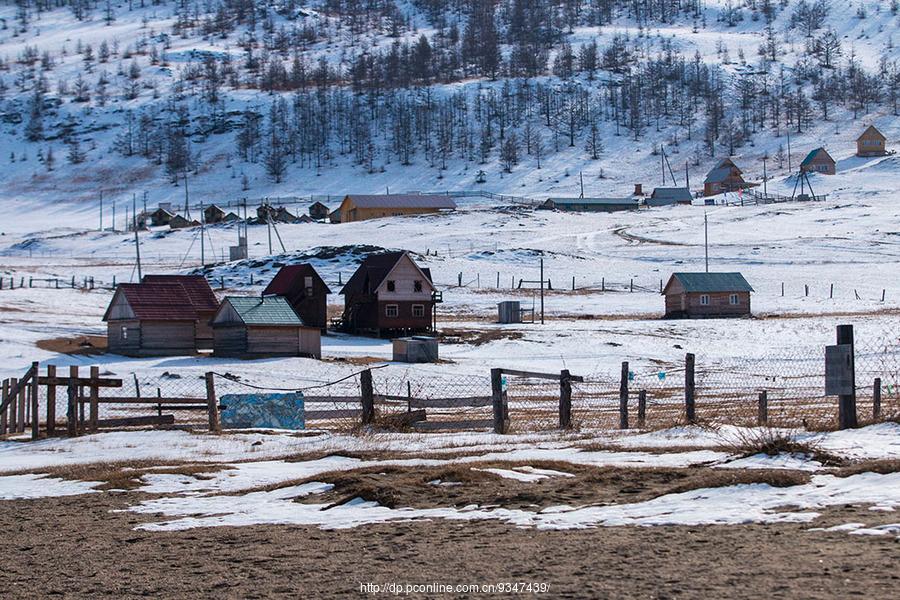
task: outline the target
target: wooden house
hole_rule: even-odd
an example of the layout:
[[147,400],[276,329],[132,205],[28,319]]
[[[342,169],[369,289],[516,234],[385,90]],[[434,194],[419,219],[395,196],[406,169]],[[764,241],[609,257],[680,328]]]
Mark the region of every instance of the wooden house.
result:
[[272,222],[279,223],[297,223],[298,219],[283,206],[275,207],[267,204],[263,204],[257,208],[257,217],[260,222],[265,223],[271,220]]
[[162,226],[169,225],[170,221],[176,216],[173,213],[163,207],[159,207],[149,215],[151,226]]
[[107,325],[108,352],[129,356],[159,356],[188,355],[196,352],[196,327],[198,315],[185,288],[180,285],[148,283],[135,284],[119,284],[103,318]]
[[800,168],[802,172],[813,173],[818,173],[828,175],[834,175],[836,172],[836,163],[824,148],[820,147],[811,151],[801,163]]
[[227,215],[226,211],[215,205],[210,205],[204,209],[204,222],[207,224],[216,224],[224,221]]
[[214,336],[214,356],[248,358],[278,356],[305,356],[321,358],[321,333],[319,328],[306,325],[293,310],[285,298],[278,296],[256,297],[225,297],[212,321]]
[[180,229],[192,227],[201,225],[198,221],[194,220],[190,220],[180,215],[174,215],[169,221],[169,227],[172,229]]
[[640,198],[622,197],[624,198],[549,198],[539,206],[540,209],[576,212],[613,212],[629,210],[637,210],[640,205]]
[[313,267],[305,264],[289,265],[282,267],[263,292],[264,296],[275,295],[284,297],[306,325],[320,328],[324,332],[327,327],[327,298],[331,291]]
[[710,196],[717,195],[726,192],[733,192],[748,187],[751,185],[743,179],[742,172],[730,158],[727,158],[722,160],[708,173],[704,182],[704,187],[703,196]]
[[704,318],[749,317],[751,313],[750,293],[754,290],[740,273],[674,273],[665,286],[662,293],[665,297],[665,317],[670,318]]
[[335,224],[341,222],[341,217],[340,208],[339,208],[329,213],[328,218],[329,222]]
[[689,205],[693,202],[693,197],[689,189],[685,187],[659,187],[654,189],[650,197],[645,200],[646,205],[652,207],[657,207],[678,204],[685,204]]
[[308,211],[309,217],[315,220],[324,220],[329,218],[330,212],[329,208],[322,203],[318,201],[316,201],[309,207]]
[[872,124],[856,139],[857,149],[856,155],[860,157],[870,157],[886,155],[886,137],[876,128]]
[[442,211],[455,209],[456,205],[451,197],[439,195],[396,194],[378,195],[354,195],[346,195],[339,208],[341,223],[352,222],[385,217],[437,213]]
[[213,333],[210,322],[218,309],[219,305],[218,299],[205,277],[201,275],[145,275],[142,282],[146,284],[159,284],[180,285],[186,291],[191,305],[197,314],[195,329],[196,349],[201,350],[211,350],[213,346]]
[[419,267],[406,252],[389,252],[370,255],[365,259],[340,292],[344,297],[345,306],[341,322],[343,329],[353,332],[368,332],[380,335],[387,333],[413,333],[430,331],[433,327],[433,311],[439,297],[435,292],[429,269]]

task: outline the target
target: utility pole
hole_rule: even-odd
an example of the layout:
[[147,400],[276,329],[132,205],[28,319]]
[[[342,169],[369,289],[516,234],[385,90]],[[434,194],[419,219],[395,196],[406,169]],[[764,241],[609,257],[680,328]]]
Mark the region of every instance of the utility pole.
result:
[[136,254],[136,262],[138,278],[138,282],[142,282],[142,273],[140,253],[139,246],[139,240],[138,231],[137,227],[134,227],[135,248]]
[[763,176],[764,198],[767,198],[767,172],[766,165],[768,157],[767,152],[762,158],[764,171]]
[[136,207],[136,194],[133,193],[132,204],[132,222],[133,228],[137,229]]
[[100,194],[100,232],[102,232],[104,228],[103,225],[103,193],[101,189]]
[[787,139],[787,150],[788,168],[790,174],[792,171],[791,156],[790,133],[790,128],[789,125],[786,129]]
[[541,324],[544,324],[544,262],[542,257],[540,260],[540,300],[541,320]]
[[200,207],[201,213],[200,226],[201,248],[201,267],[205,266],[205,213],[203,204],[201,201]]
[[686,159],[685,164],[685,180],[686,182],[685,187],[689,190],[690,186],[689,177],[689,169],[688,162]]
[[116,233],[116,203],[114,200],[112,208],[112,231]]
[[580,178],[580,198],[584,198],[584,191],[583,176],[583,172],[579,172]]
[[664,151],[662,145],[660,147],[661,162],[662,182],[663,187],[666,182],[665,167],[665,160]]
[[187,169],[183,172],[185,195],[185,218],[190,220],[189,192],[188,191]]
[[144,190],[143,195],[143,211],[146,216],[147,213],[147,208],[148,192]]
[[705,260],[705,270],[708,274],[709,270],[709,263],[708,240],[708,223],[707,214],[708,213],[704,212],[704,238]]
[[268,248],[268,254],[271,255],[273,254],[272,244],[271,217],[268,205],[266,206],[267,222]]

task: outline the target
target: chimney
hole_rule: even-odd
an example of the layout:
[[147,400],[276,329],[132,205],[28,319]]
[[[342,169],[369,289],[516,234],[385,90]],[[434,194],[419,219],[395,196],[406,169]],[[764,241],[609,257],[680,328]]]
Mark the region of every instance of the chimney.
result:
[[642,185],[641,183],[638,183],[634,184],[634,190],[633,195],[636,196],[643,196],[644,194],[642,190]]

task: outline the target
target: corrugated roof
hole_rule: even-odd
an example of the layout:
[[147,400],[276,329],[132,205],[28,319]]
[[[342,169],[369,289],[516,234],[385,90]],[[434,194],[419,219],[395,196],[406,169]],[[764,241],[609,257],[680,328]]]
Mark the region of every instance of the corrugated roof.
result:
[[[341,290],[340,294],[355,293],[372,293],[377,289],[397,263],[407,252],[397,251],[368,255]],[[420,268],[430,284],[432,281],[431,274],[429,268]]]
[[283,266],[265,289],[263,295],[275,295],[288,296],[305,287],[303,278],[309,276],[313,277],[324,285],[327,293],[332,293],[312,265],[305,263],[300,264]]
[[674,273],[671,279],[677,279],[688,293],[703,292],[750,292],[754,290],[740,272],[722,273],[713,273],[699,272],[697,273]]
[[218,308],[219,303],[211,287],[205,277],[201,275],[146,275],[143,279],[143,283],[170,284],[177,284],[182,286],[187,293],[191,303],[196,310],[205,311],[214,311]]
[[676,202],[692,202],[693,197],[689,189],[684,187],[658,187],[653,190],[651,198],[663,200],[672,200]]
[[730,175],[731,171],[731,167],[716,167],[709,172],[706,177],[704,183],[718,183],[724,181]]
[[377,195],[359,195],[351,194],[347,196],[357,208],[423,208],[446,209],[456,209],[456,204],[453,199],[447,196],[435,195],[401,194]]
[[147,283],[139,284],[120,284],[117,288],[117,293],[122,293],[138,320],[179,321],[193,321],[198,319],[197,313],[184,287],[180,285]]
[[548,201],[556,205],[633,205],[637,206],[639,201],[637,199],[629,197],[611,198],[577,198],[561,197],[559,198],[548,198]]
[[820,153],[824,154],[827,159],[831,162],[835,162],[834,160],[827,152],[823,147],[815,149],[811,151],[801,163],[801,166],[805,166],[811,163]]
[[285,298],[278,296],[265,296],[263,297],[226,297],[223,302],[228,302],[246,325],[291,326],[300,326],[304,323],[297,315]]

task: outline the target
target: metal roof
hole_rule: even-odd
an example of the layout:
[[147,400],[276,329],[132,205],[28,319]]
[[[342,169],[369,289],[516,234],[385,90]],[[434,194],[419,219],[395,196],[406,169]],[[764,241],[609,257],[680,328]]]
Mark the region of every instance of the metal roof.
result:
[[704,183],[716,183],[724,181],[730,175],[731,171],[731,167],[716,167],[709,172],[706,177]]
[[[138,320],[163,321],[194,321],[198,319],[197,313],[184,287],[177,284],[151,283],[142,283],[138,284],[119,284],[114,300],[109,304],[111,308],[117,295],[122,294]],[[109,319],[109,308],[104,316],[104,321]]]
[[692,202],[693,197],[689,189],[685,187],[658,187],[653,190],[651,197],[652,199],[667,200],[671,200],[677,202]]
[[[407,252],[395,251],[368,255],[341,290],[340,294],[361,293],[366,294],[373,293],[377,289],[394,267]],[[417,266],[422,271],[430,285],[432,281],[430,269]],[[410,256],[411,261],[415,264]]]
[[228,302],[246,325],[289,326],[300,326],[304,325],[285,298],[278,296],[248,297],[239,297],[229,296],[223,302]]
[[835,162],[834,160],[827,152],[822,146],[811,151],[801,163],[801,166],[805,166],[809,164],[822,152],[831,163]]
[[453,199],[447,196],[435,195],[401,194],[375,195],[362,195],[348,194],[347,198],[358,208],[423,208],[446,209],[456,209],[456,204]]
[[289,296],[305,288],[304,283],[304,277],[309,276],[322,283],[326,294],[332,293],[312,265],[305,263],[300,264],[283,266],[265,289],[263,295],[274,295]]
[[741,273],[734,272],[726,273],[714,273],[699,272],[695,273],[674,273],[666,287],[666,291],[673,280],[678,280],[683,287],[685,292],[689,293],[704,292],[708,293],[721,292],[750,292],[754,290]]
[[205,277],[201,275],[144,275],[142,282],[146,284],[174,284],[181,285],[188,295],[190,302],[196,310],[203,311],[214,311],[219,307],[219,302]]
[[633,205],[637,206],[639,202],[637,199],[629,197],[613,198],[581,198],[561,197],[559,198],[548,198],[547,201],[557,205]]

